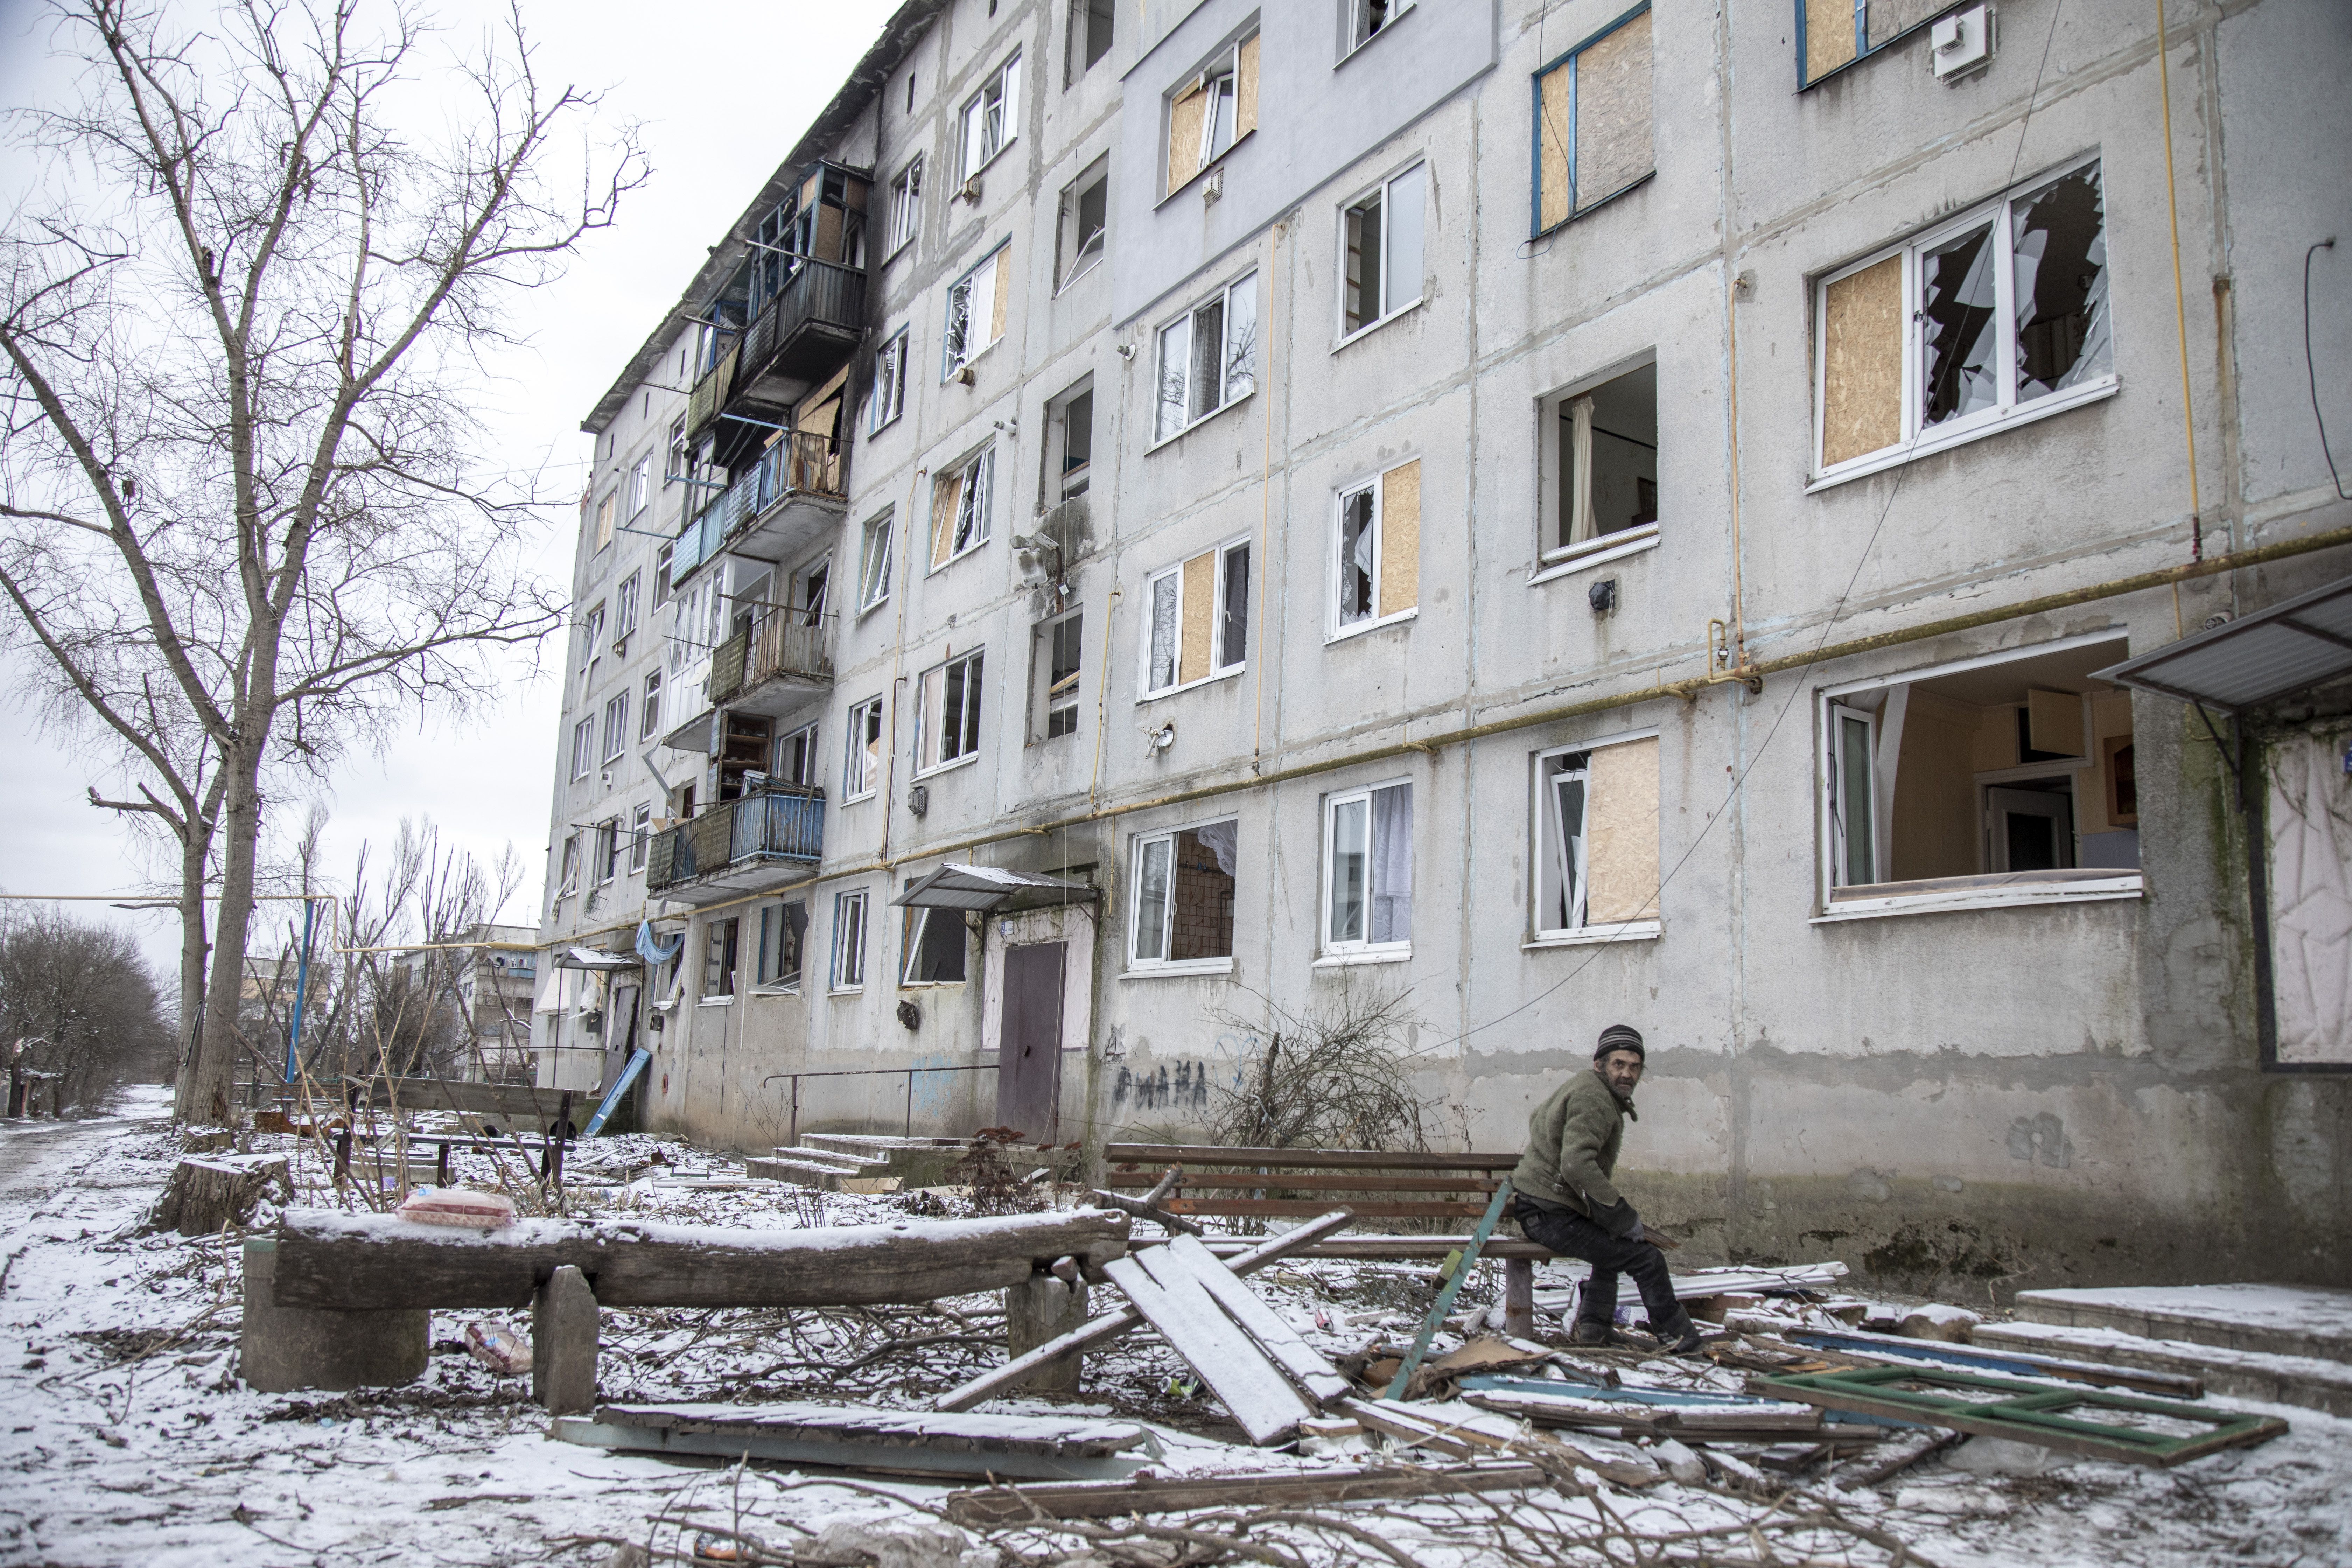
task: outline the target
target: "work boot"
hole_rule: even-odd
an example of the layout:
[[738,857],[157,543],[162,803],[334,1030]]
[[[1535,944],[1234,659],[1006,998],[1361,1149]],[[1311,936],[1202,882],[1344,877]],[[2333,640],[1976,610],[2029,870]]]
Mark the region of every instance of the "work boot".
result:
[[1618,1342],[1612,1324],[1605,1321],[1579,1321],[1571,1328],[1570,1337],[1571,1344],[1579,1346],[1605,1346]]
[[1696,1353],[1702,1343],[1702,1336],[1687,1311],[1679,1310],[1663,1324],[1654,1325],[1652,1331],[1663,1349],[1669,1354],[1686,1355]]

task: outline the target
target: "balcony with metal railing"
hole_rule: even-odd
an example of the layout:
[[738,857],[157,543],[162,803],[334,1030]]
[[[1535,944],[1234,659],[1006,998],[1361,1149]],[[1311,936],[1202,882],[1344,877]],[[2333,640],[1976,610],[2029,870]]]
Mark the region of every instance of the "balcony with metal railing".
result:
[[647,891],[667,900],[697,906],[744,892],[754,892],[803,878],[822,858],[825,801],[821,787],[771,785],[763,791],[709,807],[690,819],[655,835],[649,847]]
[[845,510],[847,454],[835,438],[815,431],[792,431],[784,433],[683,530],[672,550],[671,582],[681,585],[696,567],[729,550],[772,561],[798,554],[838,522]]
[[839,370],[854,352],[866,326],[866,274],[860,268],[808,257],[795,258],[792,274],[689,393],[688,436],[695,438],[726,413],[756,413],[771,419]]
[[714,705],[724,702],[734,710],[777,720],[822,698],[834,685],[832,646],[835,617],[821,610],[770,608],[762,612],[747,636],[730,641],[729,649],[740,639],[742,655],[733,661],[734,688],[721,696],[719,667],[715,663],[709,691]]

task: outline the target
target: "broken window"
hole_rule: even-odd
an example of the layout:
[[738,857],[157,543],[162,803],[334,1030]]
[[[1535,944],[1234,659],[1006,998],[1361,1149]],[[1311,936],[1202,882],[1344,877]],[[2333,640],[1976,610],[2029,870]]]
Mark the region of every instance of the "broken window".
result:
[[1549,397],[1541,404],[1539,555],[1548,567],[1580,555],[1654,536],[1658,521],[1657,402],[1656,370],[1653,363],[1580,391]]
[[571,779],[575,782],[585,778],[593,768],[595,760],[594,735],[594,719],[591,717],[580,720],[575,726],[572,739]]
[[1334,613],[1328,636],[1343,635],[1411,614],[1417,606],[1421,479],[1419,460],[1414,458],[1339,495],[1333,562]]
[[1346,21],[1342,45],[1343,55],[1367,43],[1411,7],[1412,0],[1341,0]]
[[671,593],[671,566],[675,550],[675,542],[664,542],[656,551],[653,579],[653,606],[657,608],[667,601]]
[[1143,688],[1146,696],[1161,695],[1212,678],[1237,671],[1245,663],[1249,616],[1250,544],[1246,540],[1228,542],[1148,577],[1144,595],[1149,615]]
[[976,650],[936,665],[922,674],[918,689],[918,739],[916,768],[919,774],[975,758],[979,742],[982,689],[983,654]]
[[764,988],[796,989],[801,982],[804,934],[807,924],[806,905],[797,900],[762,907],[759,913],[759,944],[755,973],[757,984]]
[[1113,42],[1115,0],[1070,0],[1069,8],[1066,83],[1074,84],[1108,53]]
[[868,433],[878,431],[895,422],[903,414],[905,402],[905,375],[908,345],[908,331],[903,328],[887,341],[877,353],[874,381],[868,400]]
[[1328,954],[1343,954],[1408,948],[1412,934],[1412,786],[1402,783],[1334,794],[1325,800],[1323,948]]
[[1254,31],[1245,37],[1222,47],[1200,70],[1168,98],[1167,192],[1173,194],[1255,127],[1260,37]]
[[1800,91],[1862,57],[1882,49],[1927,22],[1948,5],[1950,0],[1874,0],[1860,5],[1852,0],[1797,0],[1798,46]]
[[980,172],[1017,134],[1018,98],[1021,60],[1016,51],[964,105],[962,115],[962,177],[968,180]]
[[1134,895],[1129,952],[1130,967],[1141,969],[1213,963],[1223,968],[1233,958],[1238,865],[1236,820],[1229,819],[1170,832],[1139,836],[1134,840]]
[[1010,243],[1003,244],[949,288],[942,379],[953,379],[979,354],[1003,335],[1010,296]]
[[1533,232],[1540,237],[1649,179],[1655,167],[1652,117],[1652,18],[1647,5],[1547,66],[1537,74],[1535,145],[1538,174]]
[[593,830],[593,858],[595,884],[601,887],[614,880],[619,868],[619,818],[614,817],[597,824]]
[[603,721],[604,727],[603,761],[608,764],[619,759],[625,751],[627,740],[628,693],[625,690],[611,698],[604,706]]
[[2136,876],[2140,861],[2130,697],[2092,675],[2126,656],[2119,640],[2072,639],[2064,643],[1829,692],[1823,710],[1823,856],[1831,904],[2057,883],[2098,884]]
[[817,779],[817,727],[812,724],[778,738],[773,742],[770,770],[772,778],[784,784],[800,786],[814,786]]
[[634,571],[619,584],[614,595],[614,633],[616,646],[635,633],[637,626],[641,574]]
[[1035,685],[1031,710],[1034,733],[1048,740],[1075,732],[1077,728],[1083,626],[1082,612],[1076,611],[1037,626],[1034,658]]
[[1155,439],[1165,440],[1248,395],[1254,388],[1257,283],[1254,272],[1235,281],[1159,331],[1159,405]]
[[918,153],[894,178],[889,187],[886,257],[893,256],[913,240],[919,233],[923,167],[923,157]]
[[1100,260],[1105,253],[1108,208],[1108,153],[1087,169],[1063,191],[1058,210],[1056,278],[1063,287]]
[[554,895],[554,901],[557,905],[578,890],[580,874],[581,847],[579,835],[573,833],[562,841],[560,864],[560,874]]
[[628,485],[625,515],[633,521],[644,510],[650,500],[652,488],[651,479],[652,455],[648,453],[639,458],[631,470]]
[[1423,251],[1426,165],[1415,164],[1346,210],[1343,216],[1343,336],[1356,333],[1418,303],[1423,296]]
[[1090,376],[1049,405],[1047,429],[1047,482],[1044,500],[1046,504],[1084,495],[1089,486],[1094,401]]
[[740,924],[738,918],[730,917],[708,921],[705,928],[705,959],[700,995],[704,1000],[735,995],[739,952]]
[[990,494],[992,487],[993,447],[984,448],[934,480],[930,566],[935,571],[985,543],[990,536]]
[[1544,752],[1536,757],[1537,844],[1533,930],[1536,941],[1621,933],[1631,922],[1654,922],[1659,918],[1659,742],[1653,736]]
[[861,612],[873,609],[887,600],[894,554],[893,515],[887,511],[864,524],[861,546],[859,608]]
[[877,696],[853,705],[848,714],[844,786],[844,801],[861,799],[873,794],[879,788],[883,756],[883,699]]
[[966,978],[967,930],[962,911],[950,909],[907,908],[902,936],[903,966],[900,984],[909,986],[963,983]]
[[632,874],[646,871],[649,854],[649,843],[652,832],[652,805],[639,804],[634,810],[629,831],[630,843],[628,867]]
[[862,889],[836,895],[834,920],[831,988],[836,991],[860,990],[865,983],[866,891]]
[[597,502],[595,511],[595,526],[594,549],[600,552],[612,542],[614,531],[617,494],[608,493]]
[[640,728],[640,737],[649,739],[657,734],[660,723],[662,673],[656,668],[646,675],[643,684],[642,710]]
[[[1878,467],[1890,447],[1932,451],[1997,426],[2024,406],[2072,392],[2090,397],[2113,387],[2101,166],[2095,161],[1985,205],[1914,242],[1864,259],[1824,279],[1818,290],[1818,468],[1822,474]],[[2070,406],[2077,398],[2059,398],[2046,407]]]

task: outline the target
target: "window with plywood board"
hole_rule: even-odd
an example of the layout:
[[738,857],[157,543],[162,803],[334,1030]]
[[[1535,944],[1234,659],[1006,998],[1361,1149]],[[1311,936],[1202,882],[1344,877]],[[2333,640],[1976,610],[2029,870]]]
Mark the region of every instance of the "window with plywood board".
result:
[[1214,678],[1237,672],[1246,662],[1250,609],[1251,543],[1244,538],[1228,542],[1148,576],[1144,595],[1147,616],[1141,689],[1146,698],[1161,696]]
[[1536,943],[1580,938],[1652,934],[1658,925],[1661,877],[1659,840],[1660,766],[1658,736],[1648,733],[1544,751],[1536,756],[1537,814],[1534,937]]
[[1343,637],[1417,614],[1422,515],[1421,462],[1416,458],[1385,470],[1372,479],[1343,489],[1339,497],[1332,562],[1333,599],[1327,638]]
[[2094,896],[2128,896],[2137,890],[2140,855],[2130,695],[2092,675],[2125,656],[2122,641],[2095,635],[1828,691],[1822,712],[1823,854],[1830,904],[1983,894],[1992,902],[2015,892],[2068,887]]
[[1652,96],[1652,27],[1650,7],[1644,3],[1538,70],[1534,79],[1534,235],[1540,237],[1645,182],[1655,171]]
[[1859,59],[1880,51],[1953,7],[1950,0],[1795,0],[1800,91],[1806,89]]
[[1221,46],[1196,72],[1168,95],[1164,192],[1171,195],[1182,188],[1256,127],[1260,39],[1253,16],[1245,34]]

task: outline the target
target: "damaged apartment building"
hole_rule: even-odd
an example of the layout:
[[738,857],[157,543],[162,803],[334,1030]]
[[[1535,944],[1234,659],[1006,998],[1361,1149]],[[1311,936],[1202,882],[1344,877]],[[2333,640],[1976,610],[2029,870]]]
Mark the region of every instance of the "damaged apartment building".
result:
[[[2352,18],[2326,0],[2171,6],[2106,0],[1623,2],[1620,0],[909,0],[710,253],[592,412],[533,1039],[549,1082],[607,1088],[643,1047],[629,1109],[646,1125],[760,1152],[824,1131],[1198,1140],[1276,1020],[1397,995],[1433,1141],[1506,1150],[1605,1024],[1633,1023],[1651,1047],[1625,1167],[1643,1213],[1735,1260],[1835,1253],[1880,1276],[2000,1288],[2074,1278],[2344,1278],[2350,1164],[2343,710],[2326,691],[2238,708],[2188,703],[2116,668],[2352,574],[2352,519],[2315,412],[2352,448],[2352,187],[2330,173],[2352,141]],[[2305,811],[2298,871],[2273,844]]]

